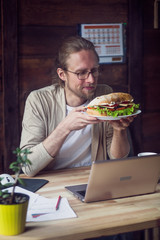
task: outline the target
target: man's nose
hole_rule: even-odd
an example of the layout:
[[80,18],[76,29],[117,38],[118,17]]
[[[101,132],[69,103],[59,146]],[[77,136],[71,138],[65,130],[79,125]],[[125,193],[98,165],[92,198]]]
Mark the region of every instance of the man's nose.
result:
[[86,80],[87,82],[94,83],[95,82],[95,78],[91,72],[89,72],[88,78]]

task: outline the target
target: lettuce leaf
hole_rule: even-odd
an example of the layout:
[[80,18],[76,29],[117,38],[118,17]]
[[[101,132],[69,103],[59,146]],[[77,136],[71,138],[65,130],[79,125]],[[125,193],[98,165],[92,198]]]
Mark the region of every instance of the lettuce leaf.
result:
[[119,116],[130,115],[136,113],[139,108],[139,104],[134,104],[130,107],[126,108],[122,110],[118,110],[118,108],[114,111],[112,111],[108,109],[105,107],[104,108],[96,107],[98,108],[94,110],[97,110],[101,113],[105,113],[106,111],[108,117],[109,116],[115,117]]

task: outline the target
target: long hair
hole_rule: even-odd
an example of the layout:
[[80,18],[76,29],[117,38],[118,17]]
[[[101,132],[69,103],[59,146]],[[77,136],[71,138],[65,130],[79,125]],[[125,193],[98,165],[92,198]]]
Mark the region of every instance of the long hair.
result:
[[79,36],[74,36],[67,38],[61,45],[57,54],[55,61],[55,70],[53,76],[53,78],[57,79],[58,77],[59,83],[63,88],[64,86],[64,81],[61,80],[58,75],[56,70],[58,69],[56,68],[61,68],[64,70],[66,70],[68,66],[67,65],[67,61],[70,55],[70,54],[78,52],[82,50],[91,50],[95,53],[95,57],[96,55],[98,61],[99,61],[99,57],[92,42],[91,42],[86,39]]

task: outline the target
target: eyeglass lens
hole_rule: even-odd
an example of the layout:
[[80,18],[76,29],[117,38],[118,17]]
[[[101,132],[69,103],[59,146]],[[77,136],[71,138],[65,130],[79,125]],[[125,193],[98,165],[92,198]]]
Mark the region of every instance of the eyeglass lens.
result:
[[90,70],[92,71],[87,71],[81,72],[77,74],[79,79],[82,80],[86,79],[90,76],[88,75],[91,74],[95,77],[97,77],[99,73],[98,68],[94,69]]

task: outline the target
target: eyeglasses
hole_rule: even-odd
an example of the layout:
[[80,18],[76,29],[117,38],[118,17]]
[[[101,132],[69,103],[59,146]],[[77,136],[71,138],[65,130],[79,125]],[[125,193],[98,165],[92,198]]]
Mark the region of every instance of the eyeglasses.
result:
[[97,67],[95,68],[94,68],[90,71],[84,70],[80,72],[73,72],[69,70],[64,70],[71,73],[76,74],[79,80],[86,80],[89,76],[89,74],[93,74],[91,75],[96,78],[97,76],[98,78],[99,72],[99,68]]

